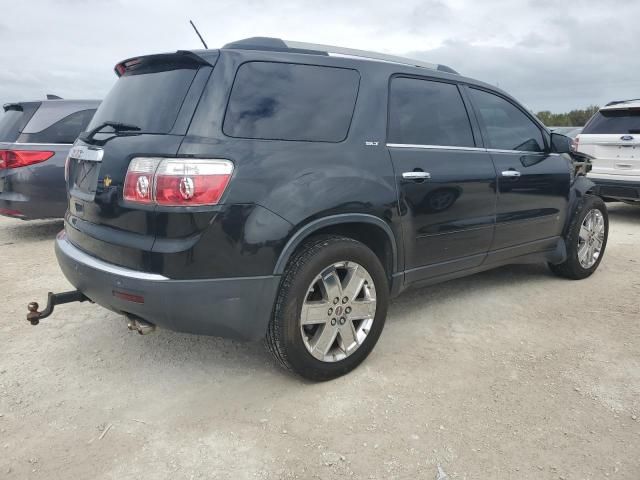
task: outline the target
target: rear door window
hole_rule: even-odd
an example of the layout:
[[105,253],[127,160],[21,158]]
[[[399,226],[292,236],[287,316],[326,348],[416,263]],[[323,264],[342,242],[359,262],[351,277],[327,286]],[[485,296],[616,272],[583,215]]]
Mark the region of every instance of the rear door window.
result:
[[338,142],[346,138],[352,118],[358,91],[360,77],[357,71],[349,69],[297,64],[265,62],[248,62],[239,67],[232,89],[223,125],[223,133],[232,137],[278,140]]
[[582,134],[617,134],[640,133],[640,108],[635,109],[625,109],[601,110],[593,116],[584,128]]
[[18,138],[22,130],[29,121],[41,103],[26,103],[24,104],[9,105],[5,107],[5,111],[0,120],[0,142],[15,142]]
[[487,137],[488,148],[504,150],[542,152],[544,148],[544,142],[541,130],[526,114],[512,103],[501,97],[475,88],[469,89],[474,106],[484,126]]
[[24,133],[19,137],[19,141],[25,143],[71,144],[72,144],[81,132],[85,130],[96,111],[95,109],[88,109],[75,112],[61,119],[39,132],[29,133]]
[[198,70],[198,64],[184,62],[165,65],[143,59],[142,63],[138,67],[126,71],[117,81],[98,109],[88,129],[91,129],[106,121],[114,121],[134,125],[140,128],[140,133],[163,134],[169,133],[174,125],[183,102]]
[[468,115],[459,91],[456,85],[447,83],[410,78],[398,77],[392,80],[391,84],[389,106],[389,125],[388,142],[400,144],[430,145],[468,147],[474,147],[474,139]]

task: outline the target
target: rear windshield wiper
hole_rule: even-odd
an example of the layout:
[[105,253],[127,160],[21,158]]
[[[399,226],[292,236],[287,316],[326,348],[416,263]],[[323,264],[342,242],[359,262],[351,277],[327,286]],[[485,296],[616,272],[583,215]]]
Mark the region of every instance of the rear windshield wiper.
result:
[[635,134],[640,134],[640,129],[630,129],[629,128],[628,133]]
[[90,140],[100,131],[107,127],[111,127],[116,132],[126,132],[139,131],[142,129],[135,125],[112,121],[106,121],[101,123],[97,126],[91,130],[80,135],[81,140],[85,141]]

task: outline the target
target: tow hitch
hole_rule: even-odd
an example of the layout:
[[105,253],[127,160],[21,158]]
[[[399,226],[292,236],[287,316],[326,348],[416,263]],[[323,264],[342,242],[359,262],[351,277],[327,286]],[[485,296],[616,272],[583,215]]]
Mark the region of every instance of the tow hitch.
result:
[[38,311],[39,305],[37,302],[29,302],[28,307],[29,312],[27,315],[27,319],[33,326],[38,325],[40,320],[49,316],[53,313],[55,305],[66,304],[66,303],[92,301],[83,294],[83,293],[77,290],[59,293],[48,292],[47,306],[42,311]]

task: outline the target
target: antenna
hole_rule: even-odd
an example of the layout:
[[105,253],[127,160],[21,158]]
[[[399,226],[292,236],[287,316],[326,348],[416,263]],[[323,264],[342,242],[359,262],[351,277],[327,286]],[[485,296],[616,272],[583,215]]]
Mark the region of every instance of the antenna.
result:
[[206,43],[200,33],[192,20],[189,20],[190,23],[196,33],[201,41],[205,48],[206,49],[208,49],[208,47]]

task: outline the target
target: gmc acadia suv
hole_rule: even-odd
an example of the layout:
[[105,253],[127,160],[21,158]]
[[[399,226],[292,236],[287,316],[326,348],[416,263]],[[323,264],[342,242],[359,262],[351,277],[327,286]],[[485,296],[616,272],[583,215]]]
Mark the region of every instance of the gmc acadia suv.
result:
[[[389,300],[408,287],[436,283],[511,263],[547,262],[557,274],[579,280],[592,274],[602,259],[609,229],[604,202],[588,193],[593,183],[574,173],[567,138],[550,132],[512,97],[492,86],[461,76],[448,67],[367,52],[263,38],[238,41],[216,50],[188,51],[131,58],[114,67],[119,78],[67,159],[69,202],[64,231],[57,236],[56,251],[61,269],[77,290],[57,299],[57,303],[87,299],[129,317],[130,327],[144,333],[156,325],[178,331],[248,340],[263,339],[282,365],[311,380],[325,380],[347,373],[365,359],[382,333]],[[37,305],[31,305],[32,319],[37,324]]]

